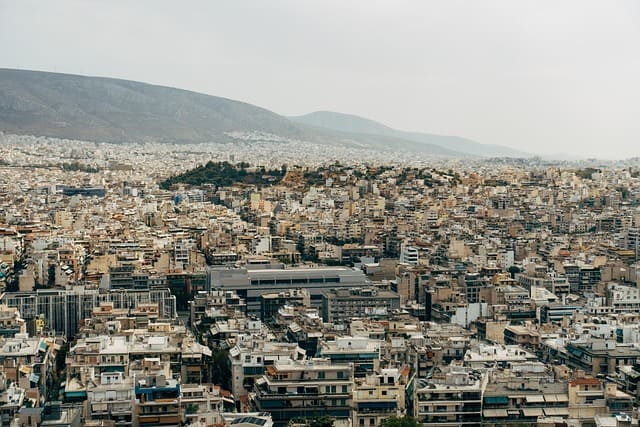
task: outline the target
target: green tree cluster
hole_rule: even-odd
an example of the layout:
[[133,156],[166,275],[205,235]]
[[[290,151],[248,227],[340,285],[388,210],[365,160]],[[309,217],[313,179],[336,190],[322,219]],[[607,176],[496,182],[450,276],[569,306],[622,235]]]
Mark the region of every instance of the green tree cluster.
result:
[[397,417],[393,416],[386,419],[380,424],[380,427],[420,427],[421,425],[414,418],[409,416]]
[[234,165],[228,162],[210,162],[169,178],[160,183],[160,187],[168,190],[174,185],[180,183],[196,186],[207,184],[211,184],[218,187],[229,186],[238,183],[245,184],[268,185],[279,183],[286,172],[286,168],[267,170],[263,167],[253,170],[249,170],[249,164],[244,162]]

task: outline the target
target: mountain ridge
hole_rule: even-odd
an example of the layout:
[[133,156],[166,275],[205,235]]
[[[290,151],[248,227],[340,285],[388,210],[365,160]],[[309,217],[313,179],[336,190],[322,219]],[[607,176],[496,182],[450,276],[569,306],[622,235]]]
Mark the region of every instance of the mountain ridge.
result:
[[243,129],[243,121],[261,124],[261,131],[285,133],[289,137],[304,136],[304,131],[287,119],[265,109],[242,102],[186,90],[119,79],[22,70],[0,69],[0,127],[3,131],[23,134],[30,131],[37,135],[75,139],[99,140],[103,142],[121,142],[129,140],[169,142],[200,142],[212,139],[226,139],[225,132]]
[[[489,156],[493,153],[479,154],[456,148],[454,144],[446,144],[445,138],[464,139],[457,137],[445,137],[429,134],[429,138],[412,136],[373,121],[369,122],[378,126],[373,133],[369,128],[354,127],[339,129],[304,122],[299,117],[291,119],[261,107],[244,102],[182,89],[115,78],[0,68],[0,132],[100,142],[155,142],[178,143],[231,142],[238,140],[233,134],[239,132],[270,134],[285,138],[308,142],[369,149],[386,152],[399,150],[428,155],[450,157]],[[368,120],[357,116],[351,116],[361,121]]]
[[442,135],[420,132],[401,131],[390,127],[384,124],[358,115],[321,110],[298,116],[288,117],[295,122],[345,132],[352,132],[390,136],[415,142],[434,144],[449,149],[479,156],[500,156],[527,157],[532,155],[509,147],[493,144],[484,144],[462,137],[447,135]]

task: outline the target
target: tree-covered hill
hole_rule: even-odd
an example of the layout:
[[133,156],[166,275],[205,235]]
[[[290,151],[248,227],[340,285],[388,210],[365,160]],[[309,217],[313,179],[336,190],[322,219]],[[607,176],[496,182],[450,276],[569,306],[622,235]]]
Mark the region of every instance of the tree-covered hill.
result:
[[251,168],[249,164],[245,163],[240,163],[236,165],[226,162],[210,162],[195,168],[178,175],[171,177],[160,183],[160,187],[164,189],[168,189],[177,184],[186,184],[192,186],[198,186],[208,184],[214,185],[218,187],[236,184],[272,185],[280,182],[286,173],[286,168],[267,170],[263,167]]

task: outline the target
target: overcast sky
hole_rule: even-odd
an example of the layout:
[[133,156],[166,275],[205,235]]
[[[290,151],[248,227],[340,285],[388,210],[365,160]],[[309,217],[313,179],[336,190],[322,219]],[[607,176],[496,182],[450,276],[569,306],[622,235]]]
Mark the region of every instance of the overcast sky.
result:
[[0,67],[32,69],[123,78],[183,88],[249,102],[288,116],[324,109],[366,116],[400,129],[464,136],[480,142],[501,144],[539,153],[571,153],[611,158],[640,156],[640,1],[540,0],[349,1],[345,0],[165,1],[66,1],[0,0]]

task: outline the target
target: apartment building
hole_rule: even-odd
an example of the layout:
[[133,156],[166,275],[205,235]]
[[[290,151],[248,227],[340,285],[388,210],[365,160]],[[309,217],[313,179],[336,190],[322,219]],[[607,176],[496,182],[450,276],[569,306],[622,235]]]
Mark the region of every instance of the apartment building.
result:
[[371,427],[378,426],[387,418],[391,416],[401,417],[406,414],[405,394],[408,372],[411,370],[407,367],[402,370],[396,368],[386,369],[381,369],[379,373],[373,373],[363,378],[357,379],[354,386],[352,426],[363,427]]
[[414,394],[414,417],[426,427],[464,426],[473,427],[482,427],[482,397],[487,381],[487,375],[478,370],[464,367],[449,366],[437,369],[430,378],[417,379]]
[[135,407],[134,420],[135,426],[144,425],[180,427],[182,420],[182,409],[180,403],[180,382],[173,378],[168,362],[164,363],[158,358],[146,358],[136,361],[129,369],[134,379],[134,388],[136,403]]
[[322,296],[322,309],[323,319],[327,322],[340,323],[349,322],[352,318],[371,317],[378,317],[387,316],[392,310],[400,308],[400,298],[398,294],[394,292],[382,290],[372,287],[365,288],[335,289],[324,290]]
[[325,415],[341,420],[351,420],[351,410],[353,402],[353,367],[346,364],[333,364],[329,359],[316,359],[302,361],[277,361],[272,365],[267,367],[267,371],[264,376],[256,381],[253,394],[251,396],[253,404],[258,411],[267,411],[271,413],[275,427],[286,427],[291,420],[301,418],[310,418]]
[[329,359],[332,363],[351,366],[356,377],[363,377],[369,373],[376,372],[379,368],[381,341],[371,339],[364,337],[339,336],[332,340],[323,340],[320,345],[317,353],[322,357]]
[[85,420],[107,420],[113,422],[113,425],[119,427],[133,426],[133,416],[135,404],[134,385],[133,379],[129,377],[125,377],[123,372],[102,372],[99,376],[98,382],[88,381],[86,392],[87,396]]

